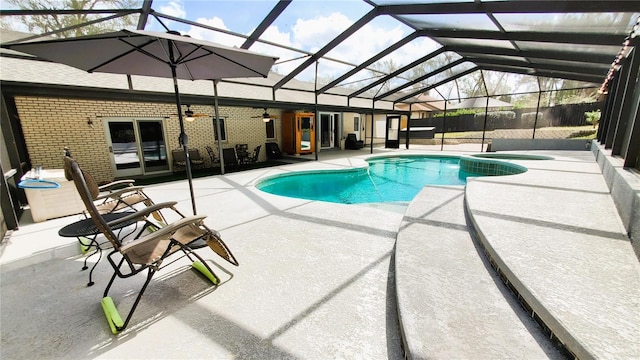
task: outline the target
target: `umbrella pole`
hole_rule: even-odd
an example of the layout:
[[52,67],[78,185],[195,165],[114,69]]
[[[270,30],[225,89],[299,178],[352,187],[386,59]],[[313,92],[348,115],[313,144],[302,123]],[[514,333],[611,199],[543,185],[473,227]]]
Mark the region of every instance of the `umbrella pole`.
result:
[[219,120],[218,95],[217,88],[217,84],[218,80],[213,80],[214,94],[214,105],[216,132],[218,134],[217,139],[219,153],[220,159],[221,175],[225,175],[224,162],[223,151],[221,139],[221,126]]
[[185,156],[186,163],[185,168],[187,175],[191,199],[193,214],[196,215],[196,206],[192,178],[190,159],[188,149],[188,138],[185,131],[183,118],[182,114],[180,97],[179,92],[177,80],[176,67],[174,64],[171,64],[172,75],[173,79],[174,89],[178,114],[180,130],[179,141],[180,145],[182,145]]

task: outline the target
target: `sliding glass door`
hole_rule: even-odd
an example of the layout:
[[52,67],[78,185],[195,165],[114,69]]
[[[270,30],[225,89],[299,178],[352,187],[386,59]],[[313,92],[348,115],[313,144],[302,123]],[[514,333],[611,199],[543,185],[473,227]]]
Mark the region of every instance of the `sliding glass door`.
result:
[[163,123],[162,119],[121,119],[103,119],[105,128],[114,177],[145,175],[151,173],[169,171]]

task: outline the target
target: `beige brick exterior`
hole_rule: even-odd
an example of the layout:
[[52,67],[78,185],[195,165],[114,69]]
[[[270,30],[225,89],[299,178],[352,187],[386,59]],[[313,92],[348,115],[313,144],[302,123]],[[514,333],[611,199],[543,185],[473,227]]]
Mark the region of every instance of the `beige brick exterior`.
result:
[[[358,138],[363,140],[364,136],[362,129],[364,127],[366,115],[353,113],[343,113],[343,130],[342,139],[345,139],[349,133],[358,133]],[[354,119],[356,116],[360,116],[360,129],[354,129]]]
[[[159,119],[163,121],[169,156],[170,150],[178,147],[179,124],[175,104],[169,103],[156,103],[88,100],[36,97],[17,96],[15,100],[29,154],[33,165],[41,165],[45,168],[62,168],[63,164],[62,156],[64,147],[68,146],[79,163],[101,183],[111,181],[114,177],[109,156],[107,139],[103,121],[114,118]],[[262,144],[259,161],[266,161],[265,142],[274,141],[280,145],[280,121],[276,120],[275,139],[266,139],[266,125],[259,116],[265,111],[261,109],[219,106],[220,116],[226,119],[226,127],[227,141],[222,143],[224,148],[230,148],[239,143],[247,143],[250,150]],[[213,105],[194,105],[190,108],[196,113],[208,114],[212,117],[200,117],[192,122],[185,122],[185,130],[189,137],[189,147],[198,149],[204,157],[208,158],[205,146],[209,145],[217,152],[217,146],[215,142],[212,118],[214,111]],[[270,108],[270,114],[280,117],[281,112]]]

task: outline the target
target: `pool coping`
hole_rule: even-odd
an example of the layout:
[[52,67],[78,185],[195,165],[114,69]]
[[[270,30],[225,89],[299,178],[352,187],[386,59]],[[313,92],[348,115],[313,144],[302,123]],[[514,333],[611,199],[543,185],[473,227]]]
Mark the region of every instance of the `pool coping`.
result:
[[[577,358],[630,358],[640,356],[640,348],[636,334],[640,331],[637,292],[640,287],[640,267],[608,189],[591,152],[576,152],[574,157],[560,155],[554,160],[547,162],[522,161],[530,170],[522,174],[497,179],[477,178],[466,185],[466,208],[481,245],[488,256],[492,266],[549,338]],[[614,279],[626,279],[622,283]]]

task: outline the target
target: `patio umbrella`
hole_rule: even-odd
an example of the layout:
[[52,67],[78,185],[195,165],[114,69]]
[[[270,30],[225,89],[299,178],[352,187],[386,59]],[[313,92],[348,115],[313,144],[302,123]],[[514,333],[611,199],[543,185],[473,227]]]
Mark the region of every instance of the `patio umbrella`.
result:
[[188,156],[188,139],[185,132],[177,79],[202,80],[218,80],[224,78],[251,77],[267,77],[270,69],[276,58],[188,37],[175,32],[164,33],[139,30],[123,30],[109,33],[62,39],[3,44],[2,47],[33,55],[48,60],[68,65],[90,72],[97,72],[172,78],[173,81],[180,128],[179,144],[183,147],[187,161],[186,168],[193,210],[196,215],[195,199],[193,189],[191,168]]

